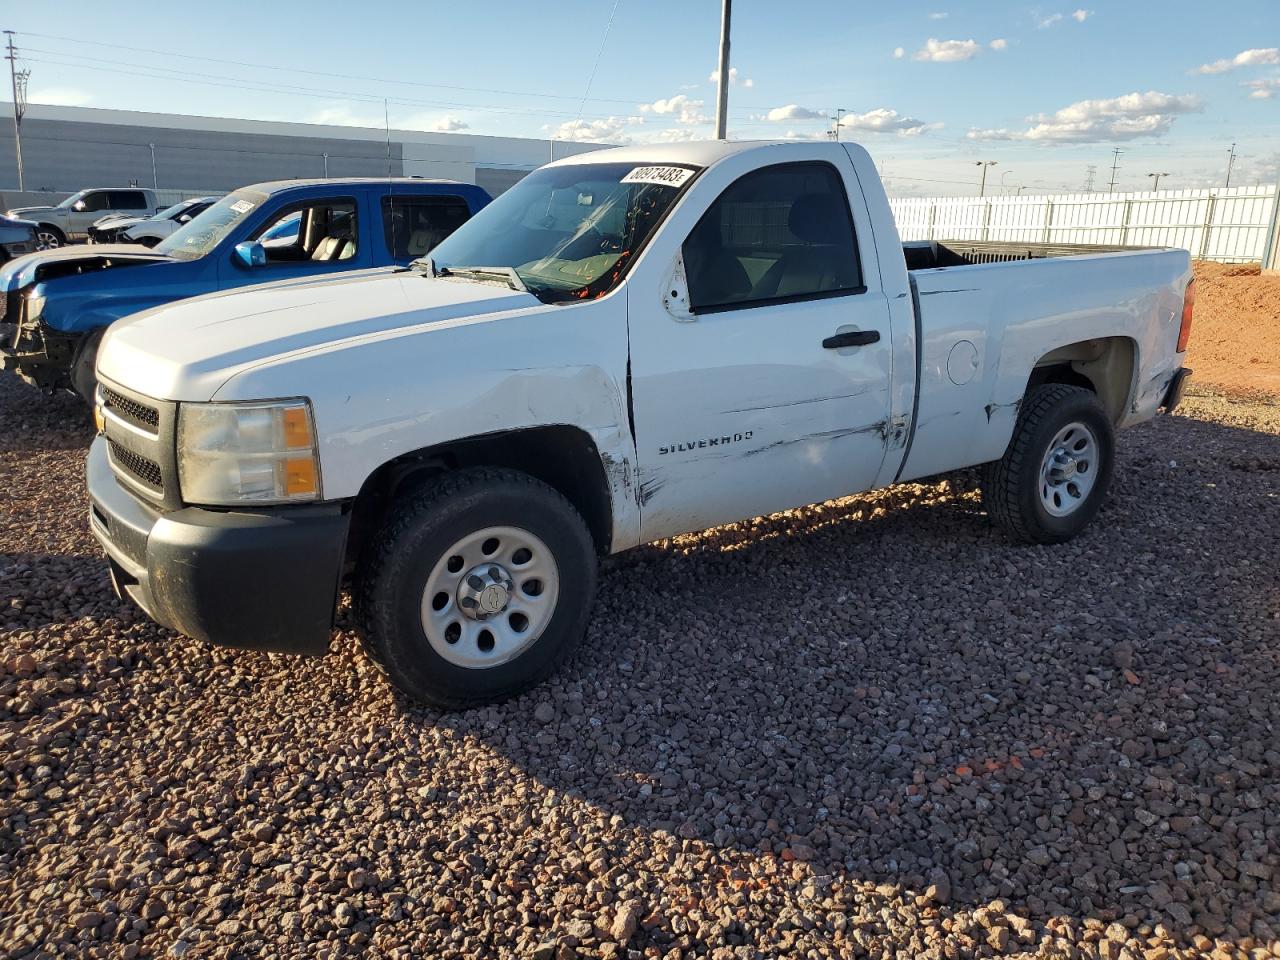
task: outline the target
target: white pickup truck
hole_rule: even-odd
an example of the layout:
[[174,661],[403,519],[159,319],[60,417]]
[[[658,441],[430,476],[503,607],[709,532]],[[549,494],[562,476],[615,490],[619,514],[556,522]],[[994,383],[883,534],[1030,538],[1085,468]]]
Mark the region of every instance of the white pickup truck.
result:
[[366,647],[392,681],[416,699],[454,708],[510,696],[550,673],[586,632],[600,557],[665,537],[983,463],[988,513],[1014,537],[1045,545],[1077,535],[1099,509],[1112,475],[1115,431],[1174,407],[1181,395],[1193,296],[1188,253],[1178,250],[1089,253],[1029,245],[901,244],[871,157],[852,144],[707,142],[593,152],[554,163],[527,176],[412,267],[369,270],[338,279],[217,294],[160,307],[113,325],[98,354],[97,436],[87,460],[92,529],[107,551],[116,586],[162,624],[221,645],[316,653],[327,650],[339,591],[349,582]]

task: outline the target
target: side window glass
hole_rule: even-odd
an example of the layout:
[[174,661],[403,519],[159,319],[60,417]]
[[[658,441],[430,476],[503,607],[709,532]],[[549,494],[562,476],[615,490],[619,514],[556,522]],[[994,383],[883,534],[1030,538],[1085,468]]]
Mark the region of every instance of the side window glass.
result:
[[683,252],[691,305],[695,311],[741,306],[859,290],[862,280],[851,216],[841,177],[831,164],[818,162],[780,165],[752,172],[729,186],[704,215],[684,243]]
[[84,208],[84,212],[93,212],[104,211],[110,209],[108,202],[109,196],[107,192],[103,191],[97,191],[90,193],[83,198]]
[[356,256],[358,247],[358,234],[355,202],[351,200],[332,201],[326,200],[302,208],[290,207],[269,220],[258,233],[257,238],[264,246],[269,262],[330,262],[351,260]]
[[110,195],[110,205],[112,209],[120,210],[135,211],[147,209],[143,195],[136,191],[113,191]]
[[469,218],[471,212],[463,198],[452,196],[426,197],[397,197],[382,198],[382,210],[384,233],[388,251],[393,259],[415,258],[424,256]]

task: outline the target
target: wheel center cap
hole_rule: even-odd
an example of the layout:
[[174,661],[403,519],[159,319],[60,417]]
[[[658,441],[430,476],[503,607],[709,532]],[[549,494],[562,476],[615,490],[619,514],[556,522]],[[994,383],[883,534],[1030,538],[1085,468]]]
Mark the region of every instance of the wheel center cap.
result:
[[514,584],[510,574],[498,563],[482,563],[469,571],[462,579],[457,588],[457,600],[459,606],[468,617],[478,620],[486,620],[504,611],[508,606]]
[[1056,455],[1050,471],[1052,478],[1059,483],[1067,481],[1077,474],[1077,459],[1064,452]]
[[478,598],[479,609],[486,614],[491,614],[499,612],[506,606],[508,599],[508,592],[502,585],[492,584],[482,590]]

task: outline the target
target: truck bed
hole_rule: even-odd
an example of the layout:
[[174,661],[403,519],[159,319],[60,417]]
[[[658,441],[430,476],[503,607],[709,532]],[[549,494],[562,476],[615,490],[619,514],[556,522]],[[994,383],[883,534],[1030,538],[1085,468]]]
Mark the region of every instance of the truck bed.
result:
[[1067,257],[1126,252],[1155,248],[1109,245],[953,240],[937,241],[916,241],[902,243],[908,270],[912,271],[992,263]]

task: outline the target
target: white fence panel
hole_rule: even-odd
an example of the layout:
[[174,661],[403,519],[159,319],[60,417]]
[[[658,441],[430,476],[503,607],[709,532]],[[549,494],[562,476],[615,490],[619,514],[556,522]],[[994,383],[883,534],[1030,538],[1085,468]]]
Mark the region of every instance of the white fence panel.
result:
[[1277,186],[1244,187],[1114,194],[1087,194],[976,198],[904,198],[890,201],[903,240],[977,240],[1178,247],[1189,250],[1194,257],[1233,262],[1258,261],[1263,257],[1268,229],[1277,201]]

